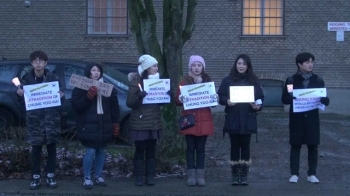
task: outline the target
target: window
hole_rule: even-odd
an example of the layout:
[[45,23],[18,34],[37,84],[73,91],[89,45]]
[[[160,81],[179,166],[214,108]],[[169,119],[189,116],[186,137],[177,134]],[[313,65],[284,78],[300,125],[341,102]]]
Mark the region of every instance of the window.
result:
[[4,65],[0,65],[0,82],[12,83],[11,82],[12,78],[14,78],[15,74],[16,74],[19,67],[19,65],[15,64],[2,64]]
[[[20,78],[24,77],[23,76],[31,71],[32,71],[33,67],[31,64],[27,64],[23,66],[23,70],[21,71]],[[48,69],[50,73],[55,74],[57,75],[56,70],[56,65],[54,64],[50,64],[48,62],[45,68],[46,69]]]
[[87,26],[88,30],[88,34],[99,34],[104,35],[127,34],[127,0],[88,0],[88,24]]
[[245,35],[283,35],[283,16],[284,12],[283,9],[284,5],[283,4],[283,0],[243,0],[243,25],[242,34]]

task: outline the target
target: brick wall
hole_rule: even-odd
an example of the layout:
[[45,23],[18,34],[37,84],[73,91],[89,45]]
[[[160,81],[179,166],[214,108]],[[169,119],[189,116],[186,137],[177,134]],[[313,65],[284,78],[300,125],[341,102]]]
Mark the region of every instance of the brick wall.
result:
[[[200,54],[205,58],[207,65],[207,72],[211,75],[218,85],[223,77],[227,75],[236,56],[241,53],[247,53],[252,59],[254,69],[258,76],[264,79],[284,80],[288,76],[296,72],[295,57],[299,52],[308,51],[314,54],[316,58],[314,71],[323,77],[327,87],[335,88],[348,89],[350,85],[347,78],[350,73],[350,32],[345,32],[345,42],[336,42],[336,33],[327,31],[327,22],[335,21],[344,22],[350,21],[350,4],[348,0],[285,0],[285,35],[273,37],[251,37],[241,36],[242,0],[198,0],[196,20],[196,29],[191,40],[187,42],[184,48],[184,69],[186,73],[189,54]],[[99,60],[132,63],[137,62],[138,54],[135,43],[130,31],[129,36],[113,37],[94,37],[86,35],[86,0],[31,0],[32,4],[28,9],[24,5],[24,0],[1,0],[0,13],[0,54],[8,58],[27,58],[33,50],[40,49],[46,51],[53,58],[74,58],[99,61]],[[161,41],[162,9],[161,0],[155,0],[156,10],[159,16],[158,37]]]

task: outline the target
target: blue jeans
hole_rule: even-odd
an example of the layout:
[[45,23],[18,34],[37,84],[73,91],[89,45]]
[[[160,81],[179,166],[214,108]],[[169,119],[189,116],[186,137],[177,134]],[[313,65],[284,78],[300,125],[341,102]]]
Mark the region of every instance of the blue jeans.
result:
[[202,136],[186,135],[185,138],[186,138],[187,148],[186,153],[187,169],[204,169],[205,159],[205,146],[207,138],[207,136]]
[[88,178],[91,179],[91,171],[94,159],[93,159],[95,155],[95,177],[97,177],[101,176],[105,160],[105,149],[86,148],[86,150],[85,154],[83,158],[83,166],[84,178]]

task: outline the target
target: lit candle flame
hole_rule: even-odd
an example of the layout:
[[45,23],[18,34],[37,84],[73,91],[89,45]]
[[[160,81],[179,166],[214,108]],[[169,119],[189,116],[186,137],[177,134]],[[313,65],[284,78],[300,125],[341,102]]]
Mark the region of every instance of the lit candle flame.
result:
[[21,84],[18,78],[19,77],[16,77],[12,79],[12,83],[16,86],[19,87]]
[[143,90],[141,86],[139,82],[138,84],[140,91],[144,91]]

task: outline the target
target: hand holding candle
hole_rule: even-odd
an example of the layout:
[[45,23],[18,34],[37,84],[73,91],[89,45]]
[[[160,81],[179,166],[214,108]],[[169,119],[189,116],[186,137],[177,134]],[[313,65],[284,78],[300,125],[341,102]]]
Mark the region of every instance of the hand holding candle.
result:
[[292,93],[293,91],[293,84],[289,84],[288,83],[287,88],[288,93]]

